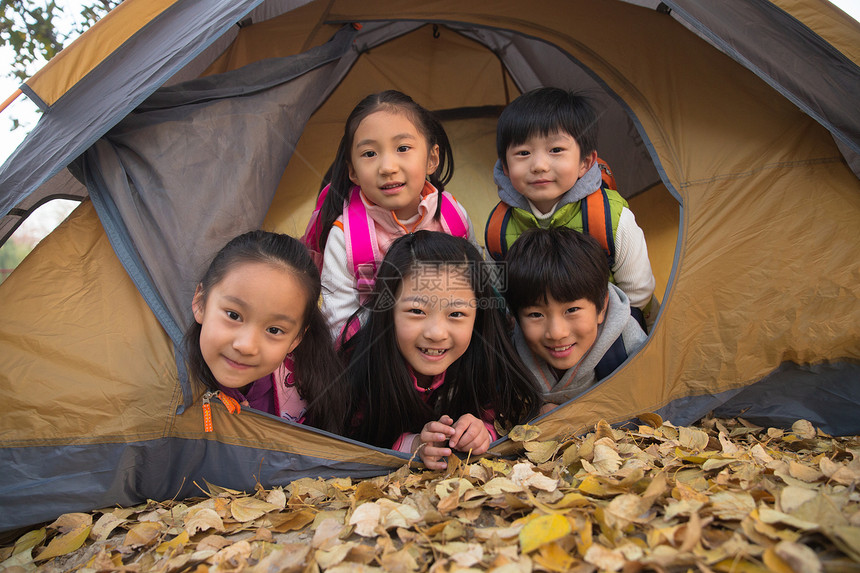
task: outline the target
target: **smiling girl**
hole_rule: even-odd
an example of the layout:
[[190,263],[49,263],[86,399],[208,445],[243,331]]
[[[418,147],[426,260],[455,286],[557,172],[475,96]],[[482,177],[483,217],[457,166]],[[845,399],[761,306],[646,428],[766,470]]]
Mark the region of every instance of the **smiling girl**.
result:
[[311,218],[304,240],[311,250],[322,255],[321,273],[324,290],[323,311],[335,336],[341,331],[348,317],[352,315],[371,291],[377,266],[395,238],[421,229],[439,231],[475,241],[473,227],[465,210],[444,188],[453,175],[453,154],[444,128],[432,114],[403,93],[390,90],[368,96],[357,105],[348,118],[331,172],[330,184],[323,189],[320,196],[322,204]]
[[252,231],[234,238],[217,253],[196,289],[192,302],[194,321],[186,333],[185,344],[189,373],[213,392],[221,392],[240,403],[294,422],[305,422],[335,432],[342,426],[341,400],[323,398],[340,373],[328,329],[318,307],[321,289],[318,270],[303,243],[287,235],[258,231]]
[[347,376],[349,387],[347,419],[354,423],[347,431],[356,439],[379,446],[418,453],[428,469],[446,468],[445,458],[454,450],[482,454],[497,437],[494,422],[506,428],[525,421],[538,411],[540,396],[505,333],[502,299],[493,294],[478,250],[468,241],[438,232],[420,231],[395,240],[379,268],[366,325],[340,349],[348,361]]

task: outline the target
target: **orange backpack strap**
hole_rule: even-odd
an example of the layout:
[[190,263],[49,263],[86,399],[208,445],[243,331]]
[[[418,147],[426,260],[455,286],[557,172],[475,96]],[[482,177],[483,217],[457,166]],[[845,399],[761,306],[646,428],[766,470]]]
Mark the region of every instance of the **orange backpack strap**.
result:
[[618,188],[612,171],[608,164],[602,159],[598,157],[597,160],[598,168],[600,169],[602,181],[602,188],[607,189],[618,190]]
[[589,195],[581,201],[583,233],[595,238],[606,252],[609,260],[610,270],[614,265],[615,249],[610,204],[606,190],[602,188]]
[[507,251],[507,246],[504,239],[507,226],[509,222],[511,214],[511,208],[503,202],[499,202],[489,216],[485,230],[485,246],[494,260],[501,261],[505,258]]

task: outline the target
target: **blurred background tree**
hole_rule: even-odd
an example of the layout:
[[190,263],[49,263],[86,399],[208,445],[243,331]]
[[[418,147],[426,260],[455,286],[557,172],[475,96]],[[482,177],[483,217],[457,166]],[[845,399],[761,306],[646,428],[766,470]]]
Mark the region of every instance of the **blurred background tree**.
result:
[[121,0],[68,0],[59,2],[40,0],[0,0],[0,47],[7,46],[15,53],[11,68],[3,72],[8,76],[17,78],[23,82],[33,73],[32,65],[49,60],[61,50],[65,44],[82,33],[118,4]]

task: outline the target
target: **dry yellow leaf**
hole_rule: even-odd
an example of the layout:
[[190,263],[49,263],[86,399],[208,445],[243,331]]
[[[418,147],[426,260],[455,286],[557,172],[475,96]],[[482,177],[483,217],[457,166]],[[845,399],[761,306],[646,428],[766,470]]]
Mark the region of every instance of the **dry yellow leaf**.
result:
[[736,445],[727,437],[725,433],[721,431],[718,436],[718,438],[722,447],[722,453],[727,456],[731,457],[735,457],[741,452],[740,448]]
[[713,513],[719,518],[729,520],[741,520],[756,508],[755,502],[750,494],[743,492],[737,492],[725,491],[713,494],[710,498]]
[[70,553],[75,551],[83,545],[87,538],[91,529],[91,526],[81,522],[79,525],[65,533],[53,538],[45,549],[35,557],[34,561],[42,561]]
[[281,487],[277,487],[270,490],[266,496],[265,501],[275,506],[279,509],[284,509],[286,505],[286,495]]
[[43,542],[46,538],[46,528],[43,527],[27,533],[18,538],[13,548],[12,555],[16,555],[24,551],[30,550]]
[[553,514],[540,516],[532,520],[523,527],[519,534],[519,541],[522,553],[529,553],[543,545],[557,540],[571,533],[571,527],[569,522],[564,516]]
[[816,431],[814,426],[807,420],[798,420],[792,424],[792,432],[802,439],[812,439],[816,437]]
[[156,553],[164,553],[183,548],[189,541],[189,536],[187,530],[183,530],[179,535],[168,541],[159,544],[155,549]]
[[213,529],[220,532],[225,530],[222,519],[214,509],[205,508],[191,508],[185,518],[185,528],[191,537],[199,531],[205,531],[209,529]]
[[604,509],[604,518],[608,526],[614,529],[623,530],[631,523],[642,519],[642,500],[636,494],[623,494],[614,498]]
[[555,441],[547,441],[545,442],[525,442],[523,445],[529,460],[536,464],[540,464],[545,462],[552,458],[559,448],[559,443]]
[[536,440],[540,436],[541,432],[540,428],[538,426],[525,424],[516,426],[512,429],[508,435],[508,438],[517,442],[524,442]]
[[645,413],[637,416],[642,422],[646,424],[652,428],[658,428],[663,425],[663,421],[662,417],[658,414],[654,413]]
[[128,520],[119,517],[113,513],[106,513],[99,518],[94,525],[90,533],[90,537],[95,540],[103,540],[107,539],[114,529]]
[[242,497],[232,501],[230,505],[231,516],[237,521],[241,523],[245,523],[251,521],[260,517],[271,511],[280,509],[278,506],[253,497]]
[[619,551],[609,549],[598,543],[593,543],[586,552],[584,556],[585,561],[605,571],[619,571],[624,565],[626,560],[623,554]]
[[420,522],[423,519],[417,509],[413,506],[399,503],[386,499],[381,499],[377,503],[380,507],[382,526],[386,529],[391,529],[397,527],[407,528],[416,523]]
[[758,510],[759,517],[762,522],[770,524],[779,523],[805,531],[813,531],[819,528],[818,523],[809,522],[770,508],[763,507]]
[[707,433],[694,428],[684,427],[680,427],[678,440],[682,447],[695,451],[701,451],[707,448],[709,440]]
[[130,548],[147,547],[156,542],[163,530],[162,524],[155,522],[138,523],[129,529],[124,538],[122,545]]
[[305,509],[270,515],[267,517],[271,523],[271,528],[275,531],[281,533],[298,530],[315,521],[316,513],[310,509],[305,508]]
[[350,517],[348,524],[355,526],[355,533],[363,537],[376,537],[378,534],[376,530],[380,520],[381,512],[380,507],[374,503],[370,502],[366,502],[356,508]]
[[313,548],[328,550],[341,543],[340,537],[346,527],[344,524],[334,519],[326,519],[317,526],[311,544]]
[[503,477],[496,477],[479,487],[487,494],[493,496],[498,495],[505,492],[514,493],[523,491],[523,486],[513,483],[509,478]]
[[821,563],[813,550],[806,546],[798,543],[783,541],[773,547],[766,550],[763,556],[763,560],[768,567],[775,571],[783,571],[783,569],[777,569],[777,558],[780,566],[784,565],[786,573],[794,573],[798,572],[807,573],[821,573],[823,569]]
[[393,573],[410,573],[418,571],[420,567],[419,564],[407,547],[398,551],[385,554],[380,558],[380,562],[384,570]]
[[614,474],[621,466],[622,461],[617,451],[605,443],[595,443],[593,459],[591,463],[598,474],[606,476]]
[[305,561],[311,548],[306,544],[281,544],[273,551],[261,559],[254,569],[257,571],[276,571],[280,573],[298,573],[305,570]]
[[572,557],[556,542],[552,542],[541,547],[538,553],[532,556],[535,562],[542,567],[550,571],[559,572],[564,572],[571,571],[576,563],[576,560]]
[[813,482],[817,481],[823,477],[823,475],[818,469],[793,461],[789,462],[789,473],[792,477],[807,482]]
[[533,470],[531,465],[527,463],[518,463],[513,468],[510,475],[510,481],[516,484],[550,492],[555,491],[558,487],[558,480],[546,476]]
[[481,458],[478,463],[494,472],[504,473],[508,470],[509,466],[500,460],[496,460],[489,458]]
[[314,558],[317,563],[323,570],[330,569],[344,561],[352,548],[355,544],[352,542],[346,542],[335,546],[328,550],[319,549],[315,551]]

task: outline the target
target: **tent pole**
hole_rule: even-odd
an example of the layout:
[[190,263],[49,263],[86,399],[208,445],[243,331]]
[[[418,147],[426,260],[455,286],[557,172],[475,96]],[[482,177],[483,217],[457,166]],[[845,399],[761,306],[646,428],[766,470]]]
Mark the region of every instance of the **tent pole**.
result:
[[2,113],[22,92],[20,88],[19,88],[9,97],[0,105],[0,113]]

